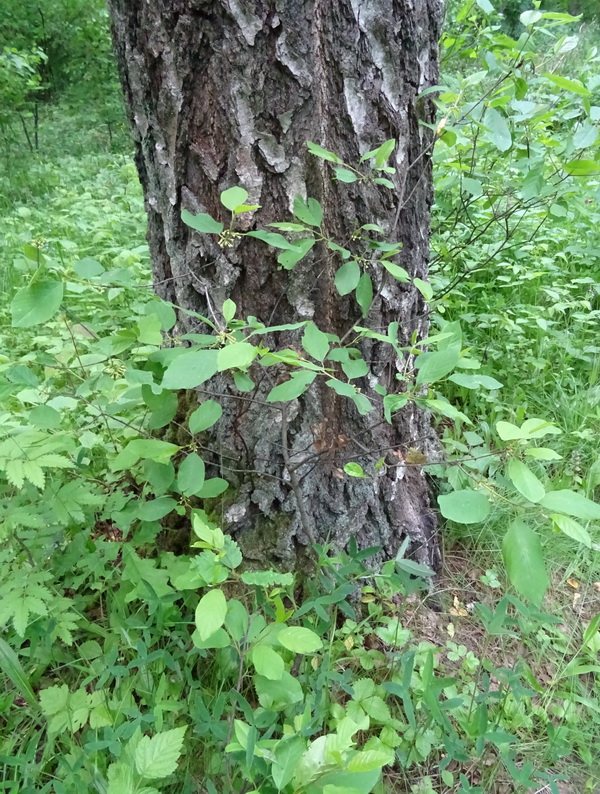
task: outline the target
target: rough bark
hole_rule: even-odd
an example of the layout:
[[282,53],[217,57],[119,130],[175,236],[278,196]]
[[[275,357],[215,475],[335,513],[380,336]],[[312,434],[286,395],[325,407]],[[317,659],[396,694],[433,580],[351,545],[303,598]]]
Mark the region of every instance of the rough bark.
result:
[[[228,213],[219,203],[219,192],[235,184],[245,187],[260,210],[239,220],[242,230],[289,218],[294,195],[313,196],[324,205],[326,231],[338,241],[349,241],[357,225],[375,221],[404,245],[397,261],[413,276],[427,278],[431,175],[429,158],[431,131],[419,121],[432,122],[433,114],[429,99],[416,99],[420,91],[437,82],[437,43],[442,10],[439,0],[136,0],[110,0],[113,35],[136,146],[136,158],[148,211],[148,235],[158,293],[173,303],[210,316],[228,296],[236,302],[240,317],[252,315],[268,325],[313,319],[322,330],[343,336],[361,317],[353,298],[339,298],[332,283],[340,259],[319,246],[291,272],[279,270],[264,243],[248,238],[231,249],[219,249],[214,237],[195,233],[180,221],[181,211],[205,212],[228,223]],[[427,417],[410,405],[400,411],[391,426],[384,422],[381,407],[362,418],[351,403],[319,382],[284,411],[262,402],[273,384],[271,370],[256,372],[257,390],[240,396],[227,376],[211,381],[201,394],[217,394],[225,413],[206,445],[220,450],[212,462],[232,484],[218,510],[224,525],[240,542],[247,558],[294,566],[311,538],[343,547],[354,534],[360,547],[381,546],[385,556],[393,555],[407,535],[417,560],[436,563],[435,520],[422,470],[400,466],[398,453],[414,447],[425,451],[433,439]],[[362,153],[393,137],[398,141],[395,157],[397,191],[332,181],[329,165],[308,155],[305,143],[310,139],[355,164]],[[365,325],[386,329],[390,322],[400,322],[400,343],[426,331],[421,295],[412,286],[398,283],[381,268],[370,269],[376,296]],[[368,397],[377,381],[390,391],[399,391],[395,375],[406,363],[395,359],[389,346],[373,341],[362,348],[372,373],[359,384]],[[387,463],[373,479],[351,479],[340,472],[351,458],[368,467],[384,455]],[[201,331],[196,320],[180,312],[179,331]],[[271,345],[298,346],[298,337],[280,334]]]

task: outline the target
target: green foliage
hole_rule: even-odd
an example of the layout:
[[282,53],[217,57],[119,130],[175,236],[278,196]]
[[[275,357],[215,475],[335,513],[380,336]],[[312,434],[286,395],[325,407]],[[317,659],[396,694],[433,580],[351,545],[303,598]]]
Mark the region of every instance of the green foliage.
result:
[[[232,213],[228,228],[205,214],[182,218],[199,234],[214,234],[225,249],[251,236],[274,248],[282,270],[298,269],[316,242],[327,247],[337,264],[336,289],[356,303],[363,320],[344,341],[306,321],[269,330],[226,299],[199,334],[178,338],[174,308],[151,296],[141,195],[129,161],[93,155],[30,163],[26,178],[15,178],[0,227],[3,280],[0,374],[0,537],[0,655],[3,787],[15,792],[154,794],[158,791],[255,791],[264,794],[348,794],[393,791],[486,791],[555,788],[554,771],[577,757],[583,792],[597,785],[593,748],[600,732],[596,655],[600,649],[599,621],[574,611],[558,617],[559,578],[591,578],[598,544],[597,380],[598,230],[598,54],[580,52],[568,19],[531,11],[509,37],[487,0],[462,6],[443,41],[444,87],[438,90],[432,283],[414,278],[394,261],[401,246],[376,224],[365,224],[350,242],[329,239],[322,230],[323,210],[317,199],[296,197],[291,220],[274,220],[269,230],[241,231],[238,216],[256,209],[242,185],[224,189],[220,201]],[[475,588],[451,581],[439,596],[441,613],[429,612],[431,570],[405,556],[409,541],[377,572],[352,538],[347,551],[316,545],[317,566],[309,580],[275,570],[247,570],[237,543],[217,525],[230,486],[204,448],[202,434],[223,419],[222,405],[209,398],[179,421],[179,392],[219,376],[245,392],[273,365],[288,373],[268,393],[269,410],[278,411],[320,379],[355,410],[393,419],[411,403],[431,412],[445,455],[408,449],[392,465],[436,476],[439,511],[460,543],[501,548],[504,565],[487,557]],[[397,324],[375,328],[369,315],[377,270],[418,291],[433,321],[430,338],[400,344]],[[29,6],[23,3],[14,19],[29,19],[7,61],[13,113],[21,111],[44,85],[36,40]],[[391,190],[393,139],[349,163],[312,142],[307,147],[341,184],[363,181]],[[370,338],[386,345],[402,364],[394,388],[367,399],[359,387],[370,368],[359,347]],[[190,552],[178,555],[162,550],[157,536],[170,521],[192,523]],[[367,480],[391,463],[374,453],[346,461],[340,476]],[[268,342],[277,330],[285,330],[294,347]],[[177,436],[152,437],[177,421]],[[75,66],[59,85],[76,79]]]

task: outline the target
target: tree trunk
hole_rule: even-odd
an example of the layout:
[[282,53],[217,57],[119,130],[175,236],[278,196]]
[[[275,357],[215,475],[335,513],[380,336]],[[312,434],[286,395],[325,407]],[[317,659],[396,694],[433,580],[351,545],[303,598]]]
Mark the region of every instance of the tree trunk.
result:
[[[114,0],[110,0],[113,36],[136,145],[136,158],[149,215],[148,236],[158,294],[175,304],[210,317],[228,297],[237,303],[238,317],[254,316],[268,326],[312,319],[321,330],[343,337],[356,323],[385,331],[391,321],[400,323],[400,345],[427,331],[422,296],[411,284],[398,283],[382,268],[365,265],[374,283],[375,299],[365,320],[353,297],[339,298],[333,283],[340,257],[320,244],[291,271],[279,270],[269,247],[248,237],[231,248],[218,248],[215,236],[197,234],[181,222],[181,211],[206,212],[228,224],[228,213],[218,201],[221,191],[236,184],[245,187],[261,210],[239,218],[240,229],[263,228],[270,222],[288,220],[295,195],[316,197],[323,205],[325,232],[339,242],[350,241],[358,225],[377,222],[404,246],[396,261],[413,276],[427,278],[432,133],[425,124],[434,121],[430,100],[416,95],[437,82],[437,43],[442,10],[439,0]],[[409,448],[426,451],[435,443],[427,416],[409,404],[387,424],[374,385],[400,391],[395,375],[405,367],[389,345],[371,339],[361,347],[372,372],[357,382],[366,396],[378,399],[377,408],[366,416],[317,379],[309,391],[286,407],[263,402],[272,385],[271,372],[256,365],[256,388],[250,394],[237,392],[227,372],[204,385],[199,398],[211,394],[222,403],[224,414],[206,445],[220,452],[210,462],[231,484],[217,510],[221,521],[242,546],[246,559],[296,566],[312,539],[342,548],[353,535],[360,547],[380,546],[385,557],[393,556],[407,535],[415,558],[434,566],[437,559],[436,525],[423,470],[399,464]],[[329,164],[308,154],[305,143],[310,139],[352,164],[388,138],[396,138],[394,191],[368,184],[334,182]],[[347,477],[342,467],[352,459],[374,475],[364,479]],[[298,335],[283,332],[270,338],[270,346],[298,347]],[[200,331],[197,320],[180,311],[178,331]],[[375,472],[374,463],[382,456],[386,463]]]

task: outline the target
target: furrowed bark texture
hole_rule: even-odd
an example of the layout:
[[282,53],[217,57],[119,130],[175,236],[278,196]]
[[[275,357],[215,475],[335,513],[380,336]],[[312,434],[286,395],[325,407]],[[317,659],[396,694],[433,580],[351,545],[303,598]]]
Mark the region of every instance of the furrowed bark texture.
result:
[[[380,266],[365,265],[374,283],[375,298],[367,319],[363,319],[353,297],[339,298],[332,281],[342,260],[320,244],[291,271],[279,270],[270,248],[250,237],[222,250],[215,235],[198,235],[180,221],[181,211],[206,212],[228,224],[229,214],[218,201],[221,191],[236,184],[245,187],[261,210],[240,217],[238,229],[263,228],[272,221],[288,220],[295,195],[316,197],[324,206],[324,231],[340,243],[349,245],[357,225],[377,222],[404,245],[397,260],[412,276],[427,278],[429,208],[431,199],[430,130],[419,122],[433,122],[432,104],[416,95],[437,81],[437,45],[442,9],[439,0],[110,0],[113,35],[136,146],[136,158],[149,215],[148,237],[159,295],[178,305],[214,317],[228,296],[237,303],[239,317],[253,316],[268,325],[312,319],[323,331],[344,336],[355,323],[385,332],[390,322],[400,323],[400,344],[426,331],[421,295],[411,285],[398,283]],[[434,439],[426,416],[409,406],[397,413],[391,426],[384,421],[380,398],[372,389],[378,382],[392,393],[401,390],[395,377],[408,363],[396,359],[390,346],[373,340],[361,347],[372,372],[358,383],[376,407],[364,418],[347,398],[338,396],[319,379],[309,392],[283,409],[263,400],[281,374],[254,364],[251,373],[258,387],[242,395],[226,375],[205,384],[199,398],[212,394],[223,404],[224,417],[202,442],[220,453],[206,460],[213,476],[220,473],[232,483],[216,511],[224,526],[240,543],[247,559],[295,566],[312,538],[341,547],[354,535],[360,547],[382,546],[382,555],[392,556],[407,535],[416,559],[434,565],[437,559],[436,527],[424,474],[419,469],[398,465],[409,447],[427,451]],[[307,154],[306,141],[310,139],[351,163],[389,138],[396,138],[394,192],[371,184],[333,182],[330,165]],[[386,461],[372,480],[343,475],[343,464],[354,459],[370,470],[380,456]],[[299,332],[273,335],[270,346],[299,347]],[[180,311],[179,332],[204,331],[197,320]]]

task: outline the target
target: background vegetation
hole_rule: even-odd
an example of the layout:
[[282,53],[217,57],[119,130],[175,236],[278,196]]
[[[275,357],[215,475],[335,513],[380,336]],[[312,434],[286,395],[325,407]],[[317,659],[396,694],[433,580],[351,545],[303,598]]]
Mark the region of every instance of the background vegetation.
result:
[[[317,574],[307,583],[276,571],[246,571],[236,544],[218,528],[228,463],[212,471],[202,460],[202,432],[219,419],[220,406],[209,400],[181,417],[182,382],[176,372],[175,312],[153,296],[141,193],[130,153],[101,3],[14,1],[0,22],[0,130],[4,161],[0,179],[0,351],[0,628],[0,791],[136,794],[227,791],[344,794],[360,792],[595,792],[600,786],[597,752],[600,730],[600,580],[598,518],[600,401],[598,323],[600,300],[599,164],[600,74],[593,3],[558,3],[536,12],[528,2],[505,3],[500,16],[488,0],[451,4],[442,46],[443,73],[435,96],[438,107],[431,284],[420,283],[433,322],[429,348],[405,382],[433,413],[445,461],[416,449],[395,451],[399,465],[423,466],[432,478],[444,524],[444,568],[431,587],[431,573],[399,554],[374,577],[368,563],[375,550],[316,548]],[[220,316],[228,351],[255,329],[225,305]],[[304,329],[301,368],[317,369],[319,336]],[[167,541],[192,516],[192,547],[175,556]],[[347,466],[344,476],[373,476],[379,459]],[[231,359],[241,386],[248,367]],[[306,212],[299,208],[295,222],[306,227]]]

